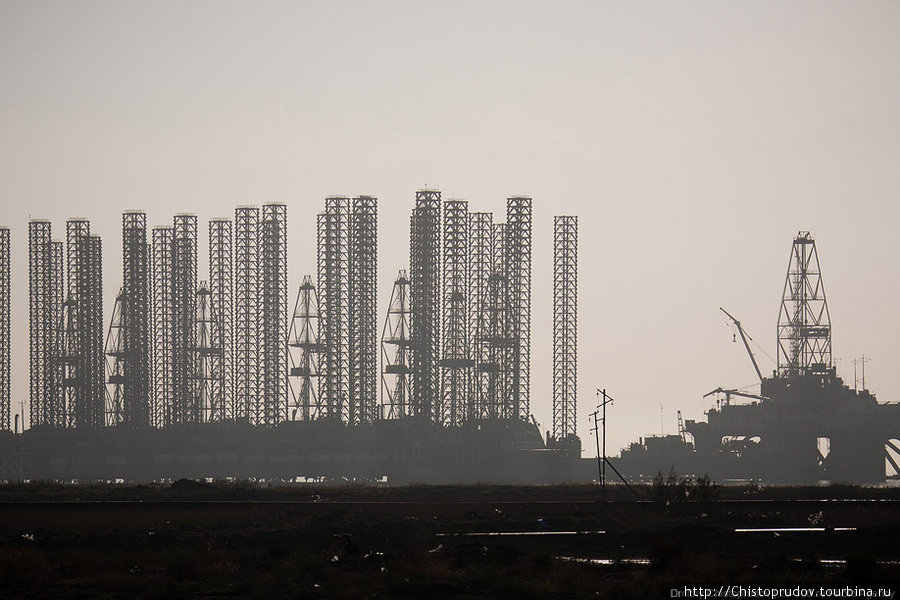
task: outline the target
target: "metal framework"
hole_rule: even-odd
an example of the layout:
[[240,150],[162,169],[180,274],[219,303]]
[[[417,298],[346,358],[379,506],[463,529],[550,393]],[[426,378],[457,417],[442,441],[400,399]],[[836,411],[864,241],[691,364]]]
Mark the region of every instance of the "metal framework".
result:
[[150,387],[150,375],[148,267],[148,251],[146,229],[146,213],[137,211],[130,211],[123,214],[123,279],[121,317],[123,362],[121,375],[124,377],[120,420],[135,427],[146,427],[149,422]]
[[815,241],[809,232],[802,231],[794,238],[784,287],[778,322],[778,372],[781,377],[794,377],[809,374],[825,374],[832,369],[831,323]]
[[554,216],[553,308],[553,436],[557,441],[576,435],[577,425],[577,252],[578,216]]
[[200,408],[196,397],[195,382],[197,371],[197,357],[194,347],[196,334],[197,278],[197,215],[184,214],[175,216],[173,221],[172,308],[172,358],[173,390],[171,414],[173,424],[200,422]]
[[10,271],[10,230],[3,226],[0,230],[0,430],[11,431],[11,412],[10,331],[10,310],[11,306]]
[[234,403],[234,419],[240,421],[248,421],[251,413],[251,407],[257,400],[261,392],[259,384],[261,366],[260,361],[259,314],[260,303],[259,294],[259,272],[258,237],[259,211],[258,207],[243,206],[235,210],[235,238],[234,255],[235,265],[234,296],[234,374],[235,380]]
[[222,389],[222,363],[223,349],[215,344],[221,338],[216,331],[219,324],[216,308],[213,301],[213,295],[208,284],[204,280],[197,291],[196,326],[196,338],[193,350],[196,354],[196,372],[194,376],[194,389],[195,403],[198,413],[197,418],[198,422],[210,422],[223,420],[224,409],[221,396],[215,396]]
[[421,190],[416,192],[416,204],[411,217],[410,252],[411,346],[410,367],[412,373],[410,407],[412,415],[425,417],[435,422],[441,422],[439,367],[440,333],[440,293],[439,289],[441,192],[434,190]]
[[283,204],[267,204],[262,206],[262,219],[260,223],[260,321],[262,337],[261,344],[261,402],[256,402],[250,419],[253,424],[271,427],[287,419],[287,207]]
[[288,347],[290,363],[289,382],[293,406],[289,408],[289,419],[294,420],[301,419],[306,421],[324,416],[324,409],[320,402],[314,381],[319,378],[319,357],[323,350],[318,338],[319,324],[319,307],[317,294],[311,276],[306,275],[299,289],[288,336]]
[[317,251],[319,298],[321,312],[319,338],[324,347],[324,352],[319,394],[325,409],[323,417],[348,422],[350,417],[349,378],[349,262],[348,258],[349,199],[344,197],[328,197],[325,202],[325,210],[317,216]]
[[376,319],[377,301],[377,199],[369,196],[353,197],[349,225],[349,276],[348,312],[349,324],[348,353],[349,359],[349,407],[348,422],[352,424],[373,422],[379,417],[377,391],[378,379],[377,323]]
[[50,268],[47,292],[48,298],[49,325],[47,354],[49,362],[46,378],[45,395],[47,422],[58,427],[63,427],[65,423],[65,394],[64,389],[65,367],[63,359],[64,338],[62,326],[65,306],[65,243],[54,239],[50,244]]
[[512,416],[527,421],[530,416],[530,350],[531,328],[531,280],[532,258],[532,199],[528,197],[512,197],[507,199],[507,221],[505,237],[505,272],[508,279],[509,299],[513,316],[512,323],[512,334],[517,346],[513,359],[511,376],[513,411]]
[[210,300],[215,309],[216,322],[212,332],[212,346],[222,350],[219,377],[210,382],[211,388],[210,395],[213,400],[213,406],[208,418],[213,421],[234,419],[234,315],[233,311],[234,295],[233,229],[231,219],[212,219],[209,224],[209,287],[211,294]]
[[50,306],[51,298],[51,222],[42,220],[31,220],[29,224],[29,345],[29,419],[31,427],[50,424],[47,386],[51,371],[53,331],[55,327]]
[[408,415],[410,394],[410,356],[411,350],[410,327],[411,316],[410,291],[410,283],[406,270],[400,270],[394,284],[382,333],[381,348],[381,374],[382,405],[387,409],[387,419],[397,419]]
[[125,330],[124,316],[126,301],[124,287],[117,294],[107,334],[104,353],[106,357],[106,380],[104,420],[106,426],[116,426],[124,422],[126,418],[125,401],[125,387],[127,382],[126,371]]
[[102,245],[100,237],[89,233],[89,222],[81,220],[69,220],[67,227],[69,296],[67,300],[66,333],[63,359],[66,371],[64,382],[66,398],[66,425],[78,428],[97,429],[105,424],[105,372],[103,323],[102,316]]
[[[469,311],[469,334],[472,348],[471,357],[476,366],[488,361],[485,353],[486,345],[479,341],[479,326],[489,277],[493,271],[494,253],[494,226],[492,213],[484,212],[474,212],[469,214],[469,252],[470,258]],[[482,403],[483,391],[481,387],[482,378],[477,371],[472,376],[470,413],[467,418],[480,418],[482,414]]]
[[514,315],[511,310],[508,289],[508,280],[503,272],[494,272],[489,276],[481,306],[478,332],[476,341],[481,347],[479,351],[479,361],[477,365],[480,391],[480,417],[484,419],[509,419],[515,417],[514,406],[512,399],[512,380],[510,376],[516,347],[512,334]]
[[149,419],[151,424],[158,427],[165,427],[172,422],[171,409],[173,398],[173,292],[172,284],[173,270],[173,226],[154,227],[152,231],[151,268],[152,305],[151,318],[152,340],[151,339],[152,390]]
[[469,246],[468,202],[460,200],[446,200],[444,204],[442,281],[442,322],[441,395],[442,422],[451,426],[461,426],[471,413],[471,378],[473,364],[469,339]]

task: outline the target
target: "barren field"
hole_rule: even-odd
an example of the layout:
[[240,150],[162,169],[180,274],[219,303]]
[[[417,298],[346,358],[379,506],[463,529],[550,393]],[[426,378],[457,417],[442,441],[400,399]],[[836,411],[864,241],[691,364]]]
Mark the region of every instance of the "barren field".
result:
[[900,580],[900,492],[894,489],[838,487],[790,488],[718,487],[671,481],[630,491],[622,486],[508,486],[394,487],[294,485],[268,486],[246,482],[206,484],[182,480],[169,485],[62,485],[37,483],[0,485],[0,596],[22,598],[237,598],[665,598],[670,588],[696,583],[886,583]]

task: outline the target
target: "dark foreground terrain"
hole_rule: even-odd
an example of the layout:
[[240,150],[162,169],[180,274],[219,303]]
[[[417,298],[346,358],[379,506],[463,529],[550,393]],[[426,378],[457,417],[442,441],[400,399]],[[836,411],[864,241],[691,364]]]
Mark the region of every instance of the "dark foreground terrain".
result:
[[[264,486],[245,482],[206,484],[183,480],[167,486],[12,484],[0,486],[0,597],[29,598],[238,598],[670,598],[670,589],[696,583],[885,584],[900,580],[900,489],[832,486],[809,488],[716,487],[671,478],[634,490],[612,485],[604,491],[595,485],[515,487],[511,486],[393,487]],[[779,531],[735,531],[754,528],[783,529]]]

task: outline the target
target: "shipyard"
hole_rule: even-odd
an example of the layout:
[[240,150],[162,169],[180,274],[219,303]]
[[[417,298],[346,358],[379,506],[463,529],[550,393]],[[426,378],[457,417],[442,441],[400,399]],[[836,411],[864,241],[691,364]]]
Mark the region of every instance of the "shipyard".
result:
[[[492,213],[471,211],[466,200],[443,200],[439,190],[418,190],[410,217],[409,270],[398,270],[378,340],[376,293],[378,210],[375,196],[328,197],[316,220],[317,274],[304,276],[288,312],[287,205],[237,206],[234,218],[208,221],[208,269],[200,279],[197,216],[176,214],[171,225],[148,229],[143,211],[122,214],[122,282],[109,323],[103,323],[102,245],[86,218],[66,221],[65,242],[53,240],[51,222],[33,219],[28,225],[30,366],[29,427],[23,433],[10,413],[8,325],[4,365],[2,479],[10,480],[163,482],[180,478],[415,483],[646,481],[669,472],[724,481],[807,484],[822,481],[875,484],[897,474],[900,403],[879,403],[868,389],[849,389],[833,365],[830,315],[814,236],[801,230],[792,241],[779,315],[777,370],[764,377],[741,323],[722,308],[740,337],[759,380],[760,394],[716,388],[717,404],[702,421],[678,418],[678,435],[643,437],[616,456],[606,450],[606,406],[614,401],[604,388],[593,416],[597,463],[582,455],[583,442],[577,434],[577,358],[578,216],[553,217],[553,429],[542,432],[530,409],[531,354],[532,198],[509,197],[504,221],[496,222]],[[0,263],[9,265],[9,229],[3,229]],[[3,283],[8,323],[10,289],[7,267]]]

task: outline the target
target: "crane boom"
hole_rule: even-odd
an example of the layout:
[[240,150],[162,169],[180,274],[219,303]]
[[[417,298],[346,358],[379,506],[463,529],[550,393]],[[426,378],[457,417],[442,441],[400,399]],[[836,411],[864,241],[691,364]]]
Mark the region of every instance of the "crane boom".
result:
[[752,339],[744,331],[739,321],[726,311],[724,308],[720,307],[720,309],[733,323],[737,328],[745,347],[751,360],[760,382],[762,382],[763,377],[759,368],[756,360],[749,346],[748,339]]

